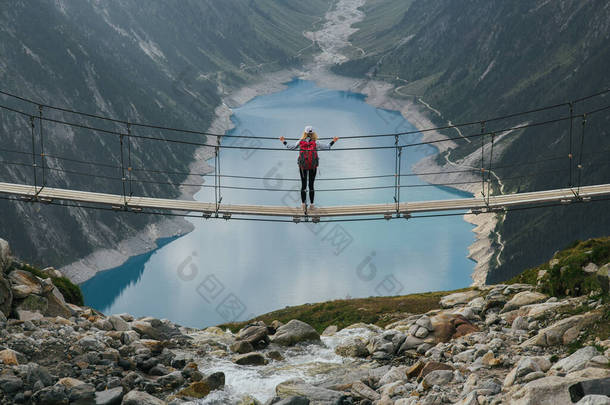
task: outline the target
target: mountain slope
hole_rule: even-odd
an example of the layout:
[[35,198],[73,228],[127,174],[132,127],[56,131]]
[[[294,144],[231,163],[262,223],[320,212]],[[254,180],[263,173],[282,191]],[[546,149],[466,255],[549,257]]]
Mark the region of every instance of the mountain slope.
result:
[[[364,49],[365,54],[335,68],[337,73],[354,76],[368,76],[395,83],[397,96],[423,101],[442,113],[443,118],[434,117],[438,124],[470,122],[578,99],[610,87],[610,79],[606,73],[610,60],[610,50],[607,46],[610,35],[610,7],[606,1],[581,2],[576,0],[513,2],[475,0],[468,2],[416,1],[409,3],[394,1],[368,3],[368,16],[360,25],[361,31],[350,38],[353,45]],[[532,191],[578,184],[576,161],[582,156],[583,166],[581,184],[610,183],[610,168],[607,157],[610,149],[607,127],[610,120],[610,109],[588,117],[585,140],[581,149],[581,117],[574,119],[571,141],[568,121],[516,131],[500,142],[493,163],[506,191]],[[514,275],[515,269],[533,265],[538,254],[549,255],[559,246],[565,246],[574,240],[603,235],[610,227],[607,203],[600,202],[585,206],[576,205],[510,213],[497,225],[505,244],[500,265],[489,274],[488,282],[496,282]],[[549,111],[487,123],[486,130],[494,131],[522,124],[557,119],[569,115],[566,105]],[[454,162],[473,153],[481,146],[479,138],[472,142],[458,140],[458,146],[449,152]],[[574,113],[578,114],[610,105],[610,95],[575,104]],[[476,134],[481,130],[478,124],[461,128],[465,135]],[[399,19],[395,14],[385,18],[388,9],[397,10],[400,5],[404,8]],[[447,153],[437,159],[442,164],[450,157]],[[545,158],[544,163],[530,164],[538,158]],[[571,164],[568,158],[569,150],[575,157]],[[372,33],[372,26],[379,28],[378,35]],[[500,185],[495,181],[493,189],[497,193]],[[486,160],[490,140],[487,136]],[[456,132],[445,132],[449,136],[456,136]]]
[[[188,0],[172,3],[156,0],[142,2],[131,0],[93,1],[37,0],[14,2],[0,11],[0,76],[2,90],[50,104],[132,121],[151,122],[169,126],[204,130],[209,127],[224,90],[247,83],[261,73],[300,64],[312,49],[311,42],[301,35],[302,30],[311,29],[328,8],[328,0],[316,0],[303,3],[253,0],[203,1]],[[42,257],[55,265],[66,264],[99,248],[116,246],[116,242],[133,235],[158,219],[153,217],[17,203],[0,200],[0,228],[18,255],[29,261],[39,262]],[[113,167],[99,167],[50,157],[46,158],[48,186],[121,193],[120,146],[118,137],[68,128],[54,123],[44,123],[44,146],[46,155],[106,164]],[[1,161],[0,181],[34,184],[28,119],[2,110],[0,127]],[[133,141],[132,167],[152,167],[184,173],[193,159],[194,149],[149,142]],[[133,172],[133,193],[171,197],[180,193],[177,186],[157,183],[181,183],[186,176]],[[43,109],[45,117],[125,132],[125,126]],[[0,96],[0,104],[38,115],[37,106]],[[205,141],[200,137],[134,129],[137,134]],[[114,178],[100,179],[65,172],[83,171]],[[39,168],[37,175],[39,182],[42,173]]]

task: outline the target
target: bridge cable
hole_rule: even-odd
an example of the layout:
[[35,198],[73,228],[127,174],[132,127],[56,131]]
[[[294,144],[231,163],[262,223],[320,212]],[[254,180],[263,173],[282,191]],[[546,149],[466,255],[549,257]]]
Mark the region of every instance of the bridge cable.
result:
[[570,102],[569,105],[570,120],[569,127],[569,151],[568,155],[569,169],[569,176],[568,187],[572,189],[573,183],[572,169],[573,163],[573,155],[572,151],[573,145],[573,132],[574,106],[573,102]]
[[44,139],[43,134],[43,115],[42,117],[43,111],[43,106],[39,104],[38,108],[39,112],[39,124],[40,146],[41,150],[40,153],[41,157],[42,175],[42,186],[41,190],[46,186],[45,165]]
[[487,173],[487,206],[489,206],[490,199],[491,193],[491,189],[490,191],[492,173],[493,161],[494,141],[495,135],[493,132],[491,135],[491,146],[489,163],[489,167]]

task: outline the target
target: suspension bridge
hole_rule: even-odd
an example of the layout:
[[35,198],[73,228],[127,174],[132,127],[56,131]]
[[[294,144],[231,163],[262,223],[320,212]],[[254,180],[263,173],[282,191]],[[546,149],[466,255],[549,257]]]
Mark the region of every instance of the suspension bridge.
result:
[[[389,144],[333,148],[344,151],[387,149],[394,153],[395,173],[322,179],[336,181],[390,179],[394,184],[380,186],[324,189],[315,191],[349,191],[375,189],[388,189],[394,192],[393,202],[355,205],[327,206],[304,210],[294,204],[262,205],[223,203],[222,191],[229,189],[294,192],[296,189],[249,187],[220,184],[227,179],[238,179],[251,181],[270,180],[270,177],[223,174],[220,170],[220,153],[221,149],[270,150],[286,151],[285,148],[248,145],[222,144],[221,139],[269,140],[278,141],[275,137],[217,134],[125,121],[44,104],[2,91],[0,95],[32,105],[38,109],[36,114],[12,106],[0,105],[0,110],[14,114],[28,124],[31,146],[31,151],[0,148],[0,152],[31,157],[31,162],[1,160],[0,164],[18,166],[31,171],[32,184],[0,182],[0,197],[7,200],[136,213],[212,218],[293,222],[321,222],[404,218],[472,214],[544,207],[561,204],[606,200],[610,195],[610,184],[582,185],[582,174],[585,156],[583,149],[587,119],[610,109],[607,105],[576,114],[575,106],[583,101],[606,96],[610,89],[577,100],[480,121],[388,134],[377,134],[346,136],[341,140],[381,138],[391,138],[394,142]],[[503,134],[511,134],[518,130],[566,122],[569,127],[569,150],[565,156],[541,157],[531,162],[518,163],[513,166],[533,164],[554,160],[566,160],[569,167],[566,187],[547,190],[505,194],[494,192],[493,181],[494,141]],[[431,173],[401,173],[403,151],[413,147],[457,140],[481,138],[481,155],[479,166]],[[114,160],[104,163],[45,153],[45,134],[42,127],[45,122],[115,137],[120,145],[120,155]],[[132,142],[142,140],[207,148],[213,151],[214,173],[199,173],[175,171],[157,167],[134,167],[132,160]],[[401,201],[401,190],[412,187],[434,186],[439,184],[402,184],[401,180],[405,177],[462,173],[472,180],[441,183],[445,186],[480,183],[481,196],[432,201]],[[204,202],[172,198],[158,198],[148,195],[135,195],[133,183],[211,188],[214,192],[214,201]],[[86,176],[120,183],[120,193],[96,192],[49,186],[49,174],[54,172]],[[458,137],[408,143],[401,143],[401,136],[470,126],[477,125],[480,130],[475,133]],[[486,129],[490,123],[566,107],[569,114],[540,121],[533,121],[491,130]],[[214,184],[161,181],[135,178],[137,172],[181,176],[201,176],[214,179]],[[111,128],[46,116],[42,113],[46,110],[52,110],[93,120],[101,120],[111,124]],[[205,137],[205,141],[179,139],[156,135],[135,134],[133,128],[144,128],[165,133],[176,132]],[[91,167],[86,170],[69,170],[52,162],[70,162]],[[96,173],[102,169],[117,172],[118,176]],[[575,120],[580,122],[579,138],[574,129]],[[207,143],[209,139],[215,139],[216,143]],[[472,181],[473,175],[481,177]]]

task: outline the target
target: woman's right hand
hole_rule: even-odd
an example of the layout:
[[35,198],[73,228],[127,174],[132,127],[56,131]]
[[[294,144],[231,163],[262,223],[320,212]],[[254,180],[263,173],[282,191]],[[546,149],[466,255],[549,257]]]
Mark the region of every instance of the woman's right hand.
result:
[[285,141],[285,137],[284,136],[280,136],[279,140],[283,143]]

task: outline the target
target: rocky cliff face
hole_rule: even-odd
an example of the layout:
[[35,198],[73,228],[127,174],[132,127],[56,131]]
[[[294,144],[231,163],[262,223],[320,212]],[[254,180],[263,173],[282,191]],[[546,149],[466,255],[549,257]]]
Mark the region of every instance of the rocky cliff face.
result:
[[[404,405],[454,403],[463,404],[608,404],[610,369],[610,306],[607,293],[595,286],[588,294],[575,297],[553,297],[540,292],[546,276],[541,274],[538,283],[493,285],[442,296],[435,309],[422,313],[393,311],[392,322],[384,326],[359,322],[340,329],[332,324],[321,333],[301,320],[263,322],[253,320],[234,333],[216,326],[201,330],[180,327],[167,320],[148,318],[135,319],[127,314],[105,316],[89,308],[67,303],[50,283],[26,271],[14,270],[16,260],[10,257],[7,244],[0,240],[0,402],[35,404],[178,404],[202,399],[207,403],[248,404],[349,404]],[[607,273],[610,263],[596,269],[605,288],[610,286]],[[580,271],[589,274],[594,266],[587,266]]]
[[[395,84],[395,96],[414,100],[422,105],[439,124],[471,122],[570,101],[609,88],[610,82],[605,72],[610,61],[610,51],[606,45],[610,37],[610,9],[605,1],[582,2],[577,0],[514,2],[480,0],[465,2],[427,1],[407,1],[369,2],[365,7],[366,17],[350,40],[355,49],[362,48],[362,52],[353,52],[351,60],[334,69],[340,73],[355,76],[368,76]],[[582,184],[597,184],[610,182],[607,157],[610,146],[607,129],[610,118],[610,110],[589,117],[584,146],[580,148],[581,118],[574,122],[574,137],[571,142],[568,122],[516,131],[503,139],[496,138],[495,173],[502,183],[493,180],[493,192],[531,191],[567,187],[578,183],[576,176],[569,179],[570,165],[568,154],[583,155]],[[505,247],[499,260],[490,261],[496,268],[490,273],[489,282],[497,282],[511,277],[520,269],[534,265],[540,255],[551,255],[556,248],[566,246],[574,240],[604,235],[609,226],[608,203],[599,202],[587,207],[573,206],[510,213],[499,221],[499,228]],[[570,115],[568,105],[553,110],[487,123],[486,130],[492,131],[533,122],[540,122]],[[481,139],[456,140],[457,146],[439,156],[439,164],[470,164],[480,166],[480,158],[475,162],[465,162],[466,158],[481,147]],[[606,96],[576,104],[574,112],[578,114],[608,105],[610,98]],[[460,128],[462,135],[477,134],[480,130],[478,124]],[[487,136],[484,161],[489,164],[490,140]],[[446,136],[457,137],[458,131],[445,131]],[[577,174],[576,161],[572,161],[572,176]]]
[[[300,34],[309,28],[328,7],[327,1],[318,0],[300,4],[271,1],[183,1],[173,4],[161,1],[140,2],[127,0],[103,1],[15,1],[0,11],[0,76],[2,90],[49,104],[130,121],[149,122],[175,127],[205,131],[210,125],[224,90],[253,80],[260,73],[298,64],[311,42]],[[116,246],[116,242],[132,236],[159,218],[9,202],[3,199],[0,203],[0,229],[22,258],[62,266],[99,248]],[[119,138],[45,121],[43,127],[47,186],[122,193]],[[0,113],[0,181],[34,184],[31,151],[30,120],[2,109]],[[131,167],[185,172],[195,157],[195,150],[161,143],[133,141]],[[181,192],[176,183],[201,183],[201,177],[136,171],[132,173],[133,194],[175,197]],[[44,117],[125,133],[125,126],[43,108]],[[205,143],[205,137],[159,131],[137,130],[133,134],[177,138]],[[37,106],[0,95],[0,104],[38,116]],[[36,153],[41,154],[36,121]],[[41,161],[38,157],[38,184],[42,179]],[[184,191],[187,195],[196,189],[187,187]],[[87,162],[101,163],[106,166],[91,165]],[[187,229],[178,225],[175,232]]]

